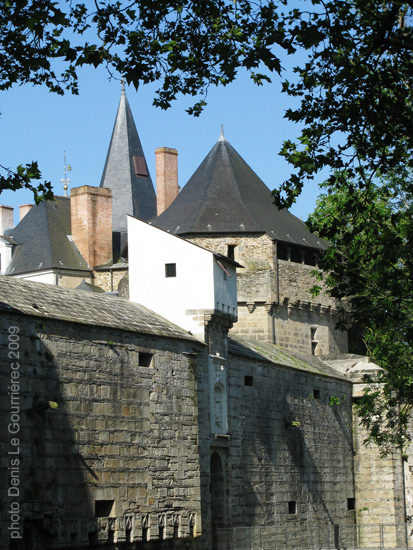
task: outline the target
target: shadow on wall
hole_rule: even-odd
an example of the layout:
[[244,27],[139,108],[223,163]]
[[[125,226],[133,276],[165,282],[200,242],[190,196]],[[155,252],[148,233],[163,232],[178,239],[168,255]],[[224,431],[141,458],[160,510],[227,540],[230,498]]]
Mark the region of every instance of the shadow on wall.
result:
[[[304,521],[328,524],[354,522],[354,517],[347,513],[347,498],[354,497],[352,444],[351,435],[351,402],[332,406],[329,401],[334,392],[345,392],[346,384],[340,381],[328,381],[314,375],[256,362],[248,349],[250,361],[249,372],[254,372],[254,387],[242,389],[239,414],[241,454],[240,461],[248,475],[244,475],[239,496],[241,504],[235,523],[245,526],[281,524],[285,525]],[[313,389],[320,386],[320,382],[323,389],[314,399]]]
[[9,515],[5,530],[8,539],[1,541],[1,548],[36,550],[84,544],[89,545],[89,536],[96,528],[94,513],[86,485],[86,469],[96,478],[92,465],[88,465],[79,453],[78,446],[80,434],[70,420],[53,355],[41,337],[47,327],[39,320],[28,320],[16,315],[9,309],[10,315],[2,315],[0,329],[1,338],[0,342],[2,389],[2,443],[2,457],[8,457],[8,476],[4,481],[7,485],[6,490],[2,490],[2,508],[16,512]]

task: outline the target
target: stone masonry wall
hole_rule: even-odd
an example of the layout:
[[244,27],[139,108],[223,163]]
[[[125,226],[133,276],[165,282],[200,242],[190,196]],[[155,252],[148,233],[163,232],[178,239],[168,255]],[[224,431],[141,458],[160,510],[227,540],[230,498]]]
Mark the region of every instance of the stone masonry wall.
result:
[[273,241],[266,235],[244,233],[237,236],[230,236],[222,234],[213,234],[209,237],[204,235],[201,237],[193,236],[189,236],[188,240],[200,246],[209,250],[227,255],[228,249],[228,245],[235,245],[234,253],[235,259],[238,262],[246,269],[256,268],[259,264],[270,268],[274,261],[274,248]]
[[95,271],[93,272],[94,276],[93,284],[100,287],[106,292],[117,291],[120,282],[124,276],[128,273],[128,269],[126,265],[124,269],[109,270],[102,271],[104,270]]
[[157,548],[162,548],[162,540],[178,543],[201,533],[201,490],[199,451],[197,376],[207,376],[207,367],[202,362],[204,347],[195,343],[95,327],[25,317],[11,313],[1,317],[0,344],[2,383],[2,409],[1,444],[2,468],[1,509],[15,513],[1,515],[0,549],[9,549],[9,534],[14,533],[17,545],[12,548],[20,548],[18,536],[24,536],[24,548],[39,549],[76,547],[83,548],[96,543],[153,541]]
[[280,304],[288,297],[290,304],[299,300],[305,302],[310,302],[326,306],[335,306],[336,302],[328,296],[325,292],[321,292],[319,296],[312,298],[309,290],[316,284],[321,286],[313,272],[318,270],[313,266],[306,265],[282,260],[278,260],[279,280],[279,284]]
[[[355,518],[348,499],[354,499],[351,404],[351,384],[345,381],[238,357],[230,354],[229,399],[231,444],[229,467],[231,479],[230,499],[232,506],[233,527],[268,527],[274,540],[265,539],[266,547],[310,547],[304,527],[311,522],[320,526],[320,533],[332,533],[334,524],[353,524]],[[242,531],[242,537],[253,536],[256,529]],[[334,547],[325,542],[322,547]],[[287,534],[290,538],[285,546]],[[254,541],[251,547],[258,547]]]
[[238,304],[238,321],[230,332],[245,337],[270,342],[298,352],[317,355],[323,355],[343,353],[347,352],[348,346],[347,332],[336,330],[337,317],[332,310],[322,306],[311,307],[295,305],[287,306],[271,306],[269,302],[253,303]]
[[[363,547],[381,546],[388,548],[405,547],[406,541],[405,510],[404,505],[405,501],[403,477],[403,462],[400,453],[396,452],[385,457],[381,457],[378,448],[373,445],[366,446],[363,443],[367,436],[366,430],[360,425],[358,415],[354,413],[353,432],[355,456],[356,511],[357,523],[362,524],[359,534],[359,545]],[[382,535],[378,529],[378,525],[382,525]]]

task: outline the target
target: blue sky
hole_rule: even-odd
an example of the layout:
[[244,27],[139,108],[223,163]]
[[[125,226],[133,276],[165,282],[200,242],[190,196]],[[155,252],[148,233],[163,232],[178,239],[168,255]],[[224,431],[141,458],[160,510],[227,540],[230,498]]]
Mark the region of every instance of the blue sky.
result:
[[[274,76],[274,83],[256,87],[246,74],[240,74],[236,82],[224,88],[211,88],[207,99],[208,105],[198,119],[189,115],[184,111],[191,104],[191,98],[180,98],[167,112],[151,106],[156,87],[151,85],[143,86],[139,91],[127,87],[126,91],[154,184],[155,180],[155,148],[164,146],[176,148],[178,152],[179,184],[184,185],[219,138],[222,123],[226,138],[269,188],[273,189],[287,178],[291,167],[277,154],[284,139],[297,137],[300,129],[283,118],[285,110],[292,100],[281,93],[280,79]],[[46,88],[26,85],[0,93],[0,135],[1,143],[0,164],[13,169],[19,164],[37,160],[44,177],[52,182],[56,194],[63,195],[61,180],[64,175],[64,151],[67,151],[67,162],[72,168],[70,173],[71,187],[86,185],[99,186],[121,92],[120,81],[110,81],[104,69],[80,69],[80,96],[67,95],[62,97],[49,93]],[[315,183],[306,184],[303,194],[290,211],[305,220],[314,207],[319,190]],[[3,192],[0,196],[0,203],[12,206],[33,202],[31,193],[22,190],[17,192]]]

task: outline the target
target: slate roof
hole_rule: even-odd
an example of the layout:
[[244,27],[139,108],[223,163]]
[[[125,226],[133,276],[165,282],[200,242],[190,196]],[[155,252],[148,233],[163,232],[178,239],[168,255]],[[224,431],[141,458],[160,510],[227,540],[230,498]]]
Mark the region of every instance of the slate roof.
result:
[[[156,215],[156,196],[139,137],[125,91],[123,87],[111,140],[101,181],[100,187],[112,189],[113,227],[113,232],[123,232],[127,230],[126,214],[130,214],[145,221]],[[137,166],[140,172],[144,171],[147,175],[137,176],[136,171]]]
[[219,140],[206,157],[168,209],[158,217],[151,221],[152,224],[174,234],[183,235],[209,233],[240,233],[244,232],[267,233],[271,238],[287,243],[315,249],[327,249],[327,243],[317,236],[309,232],[303,222],[286,210],[278,211],[272,201],[271,192],[262,181],[222,135]]
[[146,334],[177,338],[198,342],[196,339],[180,328],[148,309],[142,306],[121,298],[80,290],[70,289],[62,287],[2,276],[0,276],[0,312],[17,312],[36,317],[79,323],[85,325],[107,327]]
[[70,270],[85,272],[85,277],[90,273],[90,269],[75,245],[68,237],[71,233],[70,206],[70,199],[66,197],[55,197],[55,200],[42,202],[38,205],[33,206],[19,224],[9,232],[11,236],[18,244],[15,249],[12,261],[6,274],[15,275],[51,269]]
[[228,340],[230,353],[258,361],[269,361],[277,365],[281,365],[303,371],[319,375],[336,378],[348,381],[348,378],[329,365],[324,363],[322,359],[314,356],[297,353],[285,348],[282,348],[273,344],[256,340],[251,340],[235,335],[230,335]]

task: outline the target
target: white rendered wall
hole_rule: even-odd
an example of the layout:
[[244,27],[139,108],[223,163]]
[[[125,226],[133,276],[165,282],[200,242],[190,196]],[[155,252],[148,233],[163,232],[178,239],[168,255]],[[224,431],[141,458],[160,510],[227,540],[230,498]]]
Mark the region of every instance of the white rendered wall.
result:
[[7,270],[7,269],[11,262],[12,256],[12,248],[9,244],[4,242],[0,239],[0,266],[1,264],[0,274],[4,275]]
[[29,273],[15,276],[17,278],[21,278],[27,280],[49,284],[55,285],[56,283],[56,274],[52,271],[44,271],[46,272],[36,273],[38,272],[33,273]]
[[[128,250],[129,272],[129,294],[130,300],[144,305],[174,323],[195,335],[200,335],[200,326],[187,311],[192,310],[212,310],[216,308],[214,290],[214,257],[212,253],[191,243],[130,216],[128,216]],[[176,263],[176,277],[165,277],[165,264]]]

